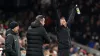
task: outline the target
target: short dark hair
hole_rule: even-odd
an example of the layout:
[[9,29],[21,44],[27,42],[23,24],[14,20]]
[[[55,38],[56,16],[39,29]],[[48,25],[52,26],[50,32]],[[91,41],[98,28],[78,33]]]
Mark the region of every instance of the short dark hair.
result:
[[36,20],[40,21],[42,19],[46,17],[42,15],[38,15],[37,17],[36,15]]

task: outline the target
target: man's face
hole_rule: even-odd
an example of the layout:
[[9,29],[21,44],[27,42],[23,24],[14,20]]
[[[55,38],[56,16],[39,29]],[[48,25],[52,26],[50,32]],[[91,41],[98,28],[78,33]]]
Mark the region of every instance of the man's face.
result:
[[18,33],[19,29],[19,26],[18,26],[14,28],[14,32]]
[[45,24],[45,18],[43,18],[40,22],[44,27]]
[[61,18],[60,21],[60,25],[66,25],[67,23],[65,19],[66,18]]

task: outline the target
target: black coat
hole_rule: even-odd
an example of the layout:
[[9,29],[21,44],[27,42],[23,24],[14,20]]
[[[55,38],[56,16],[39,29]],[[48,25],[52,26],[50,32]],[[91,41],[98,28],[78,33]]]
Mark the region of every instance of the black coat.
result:
[[10,31],[10,32],[7,36],[5,40],[5,44],[6,56],[21,56],[19,43],[18,36],[18,34],[17,34],[12,31]]
[[45,43],[49,43],[50,41],[50,40],[47,35],[45,28],[38,22],[35,21],[34,23],[33,21],[27,32],[27,42],[28,46],[27,47],[27,51],[26,56],[44,56],[43,53],[42,45]]
[[68,54],[69,52],[69,51],[71,44],[70,32],[69,28],[65,27],[67,28],[63,27],[59,30],[59,31],[57,35],[58,37],[58,56],[68,56],[67,52]]
[[13,31],[9,28],[6,32],[6,36]]

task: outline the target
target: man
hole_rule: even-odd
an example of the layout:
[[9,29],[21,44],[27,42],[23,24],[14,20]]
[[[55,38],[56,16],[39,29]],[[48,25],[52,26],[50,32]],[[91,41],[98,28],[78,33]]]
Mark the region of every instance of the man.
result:
[[27,32],[27,43],[28,47],[27,45],[27,51],[26,56],[44,56],[43,53],[43,49],[42,48],[43,44],[44,44],[48,43],[47,44],[51,41],[50,40],[47,35],[45,28],[43,27],[45,23],[45,19],[43,15],[39,15],[35,18],[37,19],[33,22],[31,24]]
[[58,36],[58,56],[69,56],[69,50],[71,45],[70,32],[69,27],[68,29],[67,23],[64,17],[63,16],[60,20],[60,24],[61,28],[59,29]]
[[6,38],[5,43],[6,56],[21,56],[19,43],[18,34],[19,26],[17,22],[11,22],[10,25],[11,26],[10,29],[11,29],[10,34],[9,32]]

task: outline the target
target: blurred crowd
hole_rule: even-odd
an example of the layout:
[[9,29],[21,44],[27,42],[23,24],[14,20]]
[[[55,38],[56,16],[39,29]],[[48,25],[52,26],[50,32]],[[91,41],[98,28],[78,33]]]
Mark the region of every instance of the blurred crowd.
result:
[[73,39],[77,42],[90,47],[90,48],[94,48],[95,49],[100,50],[100,29],[99,31],[100,27],[100,1],[98,0],[86,0],[82,1],[84,0],[78,0],[80,1],[77,0],[76,1],[79,6],[81,13],[81,15],[77,15],[75,16],[75,20],[72,20],[70,28],[71,30],[71,35]]
[[74,21],[73,23],[72,21],[71,31],[72,29],[72,35],[71,35],[75,40],[76,41],[84,45],[86,45],[90,47],[95,49],[100,50],[100,30],[99,32],[100,24],[100,17],[99,19],[100,15],[98,16],[94,15],[90,17],[80,16],[82,17],[80,17],[78,22]]
[[[99,28],[96,27],[100,25],[100,20],[99,22],[100,19],[99,18],[97,19],[93,19],[97,16],[95,15],[91,17],[90,16],[90,20],[87,16],[87,19],[85,16],[81,16],[79,19],[81,20],[77,21],[73,21],[71,22],[72,26],[70,27],[71,31],[71,35],[73,39],[73,41],[75,41],[82,44],[91,47],[89,48],[93,48],[99,50],[99,45],[100,47],[99,43],[100,45],[99,39],[100,41],[99,37],[99,33],[98,32]],[[19,32],[19,39],[21,50],[22,56],[25,56],[26,52],[27,40],[26,35],[26,31],[25,27],[24,27],[20,25],[21,26]],[[52,56],[57,56],[58,48],[57,43],[53,43],[49,45],[45,44],[43,45],[44,55],[47,56],[51,55]],[[9,27],[9,22],[8,24],[2,23],[0,25],[0,55],[2,51],[3,50],[6,36],[6,32]],[[92,54],[83,49],[84,48],[78,47],[74,47],[74,45],[73,45],[70,50],[71,56],[95,56],[95,54]],[[22,23],[21,21],[20,23]],[[91,25],[92,24],[94,25]]]
[[96,56],[96,54],[93,54],[88,52],[84,49],[80,47],[75,47],[73,46],[70,50],[71,56]]
[[[71,21],[71,27],[70,25],[71,33],[72,40],[84,45],[89,46],[87,47],[93,48],[97,50],[100,50],[100,1],[98,0],[77,0],[73,1],[73,2],[78,4],[81,12],[81,15],[75,15],[75,19]],[[26,32],[27,29],[31,22],[35,20],[35,16],[42,13],[42,12],[39,7],[41,5],[39,1],[38,0],[34,0],[32,1],[37,1],[37,3],[34,2],[33,5],[34,5],[32,9],[33,10],[29,10],[25,11],[27,10],[19,11],[18,13],[14,12],[7,12],[0,10],[0,55],[2,51],[3,50],[6,36],[6,32],[9,27],[9,23],[14,20],[18,22],[20,24],[19,37],[20,44],[22,56],[25,56],[27,43]],[[54,14],[53,12],[55,12],[51,10],[52,6],[47,9],[50,11],[44,11],[47,12],[46,19],[47,17],[46,22],[46,23],[45,27],[47,31],[52,32],[56,31],[55,22],[56,18],[55,20],[54,17],[55,19]],[[71,54],[71,56],[94,56],[96,55],[87,52],[87,51],[80,47],[74,47],[74,45],[73,45],[70,50]],[[45,56],[49,56],[49,55],[53,56],[57,56],[57,50],[58,52],[57,47],[58,49],[57,44],[58,43],[53,44],[53,42],[50,46],[48,45],[43,45],[43,48]],[[66,12],[65,14],[62,12],[63,15],[66,15]],[[43,6],[42,4],[42,8],[44,8]],[[66,11],[64,10],[63,10],[64,12]],[[61,6],[60,9],[62,8]],[[44,9],[45,10],[48,8]]]

